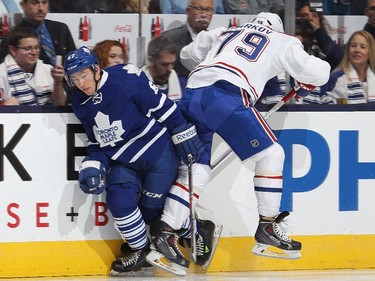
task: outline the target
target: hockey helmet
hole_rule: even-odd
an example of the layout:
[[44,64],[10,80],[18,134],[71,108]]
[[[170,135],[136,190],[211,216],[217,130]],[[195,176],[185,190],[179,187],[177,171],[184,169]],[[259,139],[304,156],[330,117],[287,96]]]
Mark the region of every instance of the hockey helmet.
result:
[[263,25],[268,27],[275,31],[284,33],[283,23],[281,19],[277,14],[273,13],[266,12],[262,12],[258,14],[252,22],[254,23]]
[[97,64],[99,66],[98,57],[87,47],[83,46],[70,52],[67,57],[64,63],[65,78],[68,84],[72,87],[74,86],[70,78],[71,75],[82,70],[86,68],[91,68],[95,74],[98,70]]

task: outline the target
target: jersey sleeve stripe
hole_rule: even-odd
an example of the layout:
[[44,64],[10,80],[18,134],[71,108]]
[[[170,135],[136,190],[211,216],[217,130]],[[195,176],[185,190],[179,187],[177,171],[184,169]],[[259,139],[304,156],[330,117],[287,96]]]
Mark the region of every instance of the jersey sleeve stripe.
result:
[[160,100],[160,101],[157,107],[152,108],[151,107],[148,111],[146,115],[148,117],[150,117],[152,113],[153,112],[154,112],[160,109],[161,107],[162,109],[163,104],[164,104],[167,97],[165,96],[167,95],[162,94]]
[[165,112],[158,120],[159,123],[160,121],[160,123],[165,121],[170,115],[171,117],[171,114],[175,111],[177,107],[175,103],[174,102],[170,109]]

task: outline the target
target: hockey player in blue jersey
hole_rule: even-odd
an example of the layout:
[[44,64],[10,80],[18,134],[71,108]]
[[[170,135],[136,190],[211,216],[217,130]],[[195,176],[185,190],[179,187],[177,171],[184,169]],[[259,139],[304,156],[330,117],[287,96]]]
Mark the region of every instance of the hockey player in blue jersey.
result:
[[[213,134],[217,133],[224,139],[249,170],[255,170],[255,177],[248,180],[254,183],[254,189],[258,203],[259,223],[255,236],[256,244],[253,249],[254,254],[282,258],[296,259],[300,257],[301,243],[288,237],[282,226],[283,219],[290,213],[279,211],[282,192],[282,175],[284,160],[284,151],[265,120],[254,106],[261,94],[267,81],[278,74],[286,71],[299,82],[298,95],[305,96],[315,86],[323,85],[328,81],[330,70],[329,64],[316,57],[308,55],[297,38],[284,34],[282,22],[278,15],[270,13],[260,13],[253,21],[237,27],[221,28],[200,32],[193,42],[183,48],[180,54],[181,61],[191,72],[179,105],[187,119],[195,124],[201,141],[207,145],[198,162],[193,164],[193,178],[194,196],[198,197],[200,192],[210,179],[210,163]],[[173,196],[168,196],[161,220],[161,234],[154,239],[155,250],[145,258],[157,266],[165,256],[175,267],[186,268],[184,257],[173,255],[176,250],[172,242],[177,239],[179,231],[186,223],[189,213],[186,202],[189,202],[189,193],[181,187],[174,185],[170,192]],[[280,249],[272,252],[272,246]],[[179,273],[184,274],[182,269]]]
[[[140,69],[130,64],[113,66],[104,70],[100,68],[96,55],[88,47],[81,47],[69,54],[64,64],[67,83],[76,89],[72,97],[72,109],[83,125],[88,138],[87,157],[82,161],[79,172],[79,185],[84,193],[100,195],[106,189],[106,202],[115,222],[116,227],[127,243],[122,248],[124,256],[117,259],[112,263],[111,274],[117,274],[137,270],[148,265],[145,258],[150,250],[150,243],[145,226],[161,215],[167,195],[176,178],[181,158],[186,164],[190,155],[197,161],[203,148],[193,125],[187,122],[174,102],[159,92],[157,88]],[[212,232],[203,226],[211,221],[203,221],[198,237],[205,236],[205,241],[209,242]]]

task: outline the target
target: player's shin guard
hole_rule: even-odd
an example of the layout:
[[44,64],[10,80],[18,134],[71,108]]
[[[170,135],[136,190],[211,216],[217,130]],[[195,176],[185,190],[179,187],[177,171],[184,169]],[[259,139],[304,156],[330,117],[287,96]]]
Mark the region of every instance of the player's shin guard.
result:
[[264,216],[271,217],[275,217],[279,212],[282,193],[283,183],[282,170],[283,172],[284,157],[285,159],[283,148],[279,144],[275,143],[272,146],[254,156],[252,159],[255,163],[255,168],[254,187],[255,193],[258,203],[258,213]]
[[137,207],[133,212],[123,217],[114,217],[115,225],[116,228],[124,239],[129,244],[132,249],[140,249],[146,246],[148,242],[146,231],[146,226],[143,220],[140,210]]
[[[284,211],[277,216],[274,220],[268,220],[260,216],[259,224],[255,236],[256,244],[251,251],[255,254],[268,257],[288,259],[297,259],[301,257],[300,251],[302,246],[300,242],[295,241],[288,237],[284,230],[283,225],[284,218],[290,214]],[[272,250],[276,248],[281,250]]]
[[[175,184],[171,188],[165,203],[163,214],[161,220],[168,224],[172,228],[176,230],[180,230],[182,228],[187,228],[186,224],[190,214],[188,173],[187,165],[182,165],[180,168],[179,175]],[[209,165],[198,164],[194,163],[192,168],[193,170],[193,185],[194,193],[193,208],[194,208],[199,198],[199,195],[203,187],[208,183],[210,176],[211,171]]]

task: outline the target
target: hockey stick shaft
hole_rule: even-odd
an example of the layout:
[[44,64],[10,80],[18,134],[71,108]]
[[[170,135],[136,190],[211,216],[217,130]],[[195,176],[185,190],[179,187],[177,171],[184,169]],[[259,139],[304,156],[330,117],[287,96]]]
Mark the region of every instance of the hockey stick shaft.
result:
[[278,110],[289,100],[296,95],[296,90],[294,88],[286,95],[277,103],[268,111],[264,117],[265,121],[266,120],[271,116]]
[[191,258],[195,263],[196,261],[196,246],[195,227],[195,219],[194,204],[193,206],[194,201],[194,197],[193,178],[193,174],[192,170],[193,162],[193,158],[191,154],[189,154],[188,157],[188,175],[189,195],[190,219],[191,231],[191,235],[190,239],[191,245]]
[[[289,100],[296,95],[296,91],[299,88],[295,87],[287,94],[277,103],[268,111],[264,117],[265,121],[266,120],[270,117],[278,110]],[[213,170],[221,163],[231,154],[233,153],[233,150],[229,148],[229,149],[225,151],[222,155],[218,157],[216,161],[212,164],[211,169]]]

